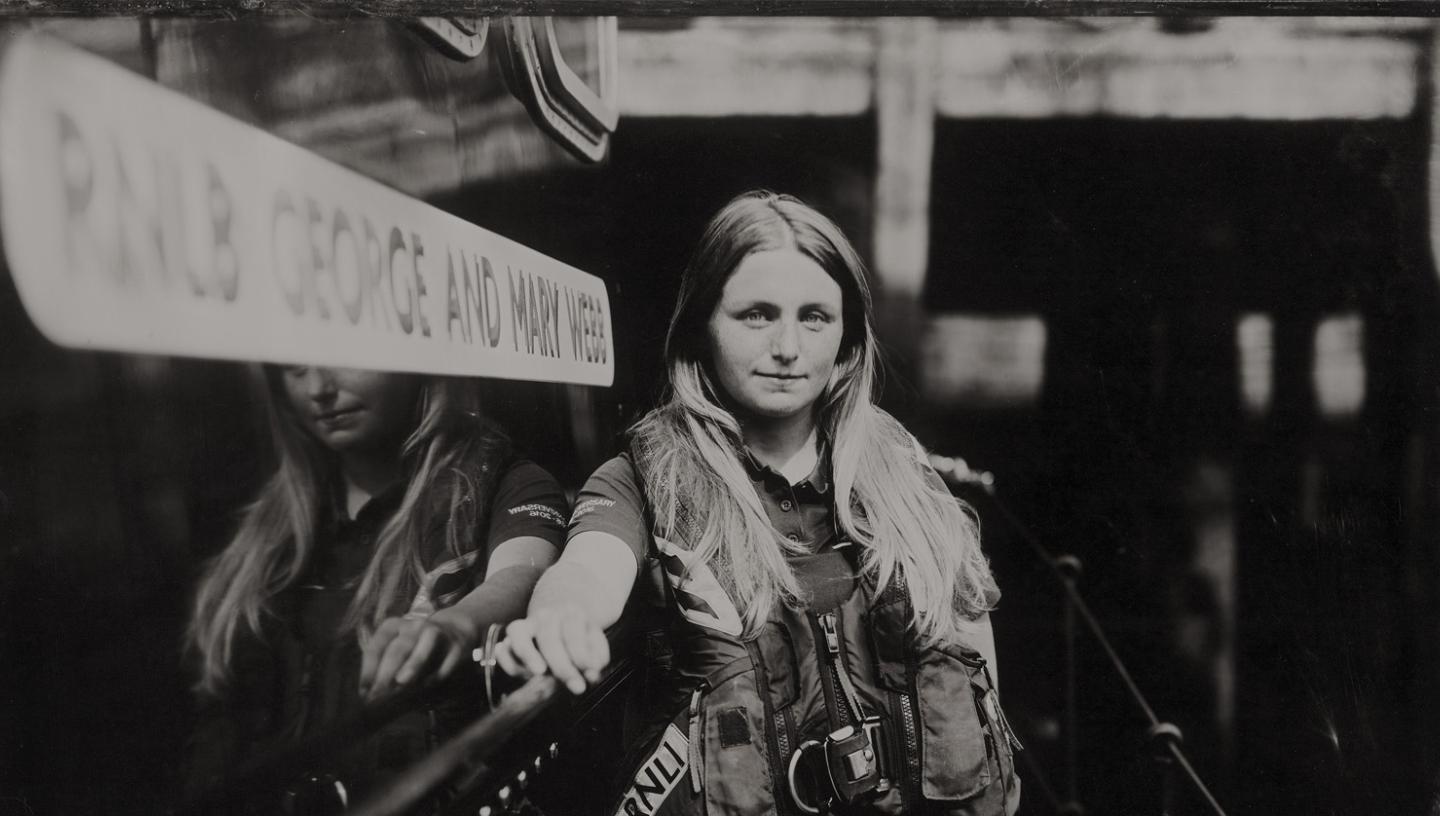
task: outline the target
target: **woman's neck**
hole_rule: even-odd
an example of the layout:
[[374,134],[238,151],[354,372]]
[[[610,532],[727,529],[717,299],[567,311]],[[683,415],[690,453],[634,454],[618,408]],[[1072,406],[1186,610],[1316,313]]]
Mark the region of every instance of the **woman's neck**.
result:
[[742,425],[744,441],[751,453],[758,461],[779,473],[793,484],[802,480],[814,470],[818,455],[816,425],[809,417],[802,417],[803,421],[795,421],[768,423],[746,423]]
[[354,518],[362,507],[371,499],[399,480],[402,472],[398,456],[387,456],[371,454],[350,453],[342,456],[341,471],[345,486],[346,507],[349,516]]

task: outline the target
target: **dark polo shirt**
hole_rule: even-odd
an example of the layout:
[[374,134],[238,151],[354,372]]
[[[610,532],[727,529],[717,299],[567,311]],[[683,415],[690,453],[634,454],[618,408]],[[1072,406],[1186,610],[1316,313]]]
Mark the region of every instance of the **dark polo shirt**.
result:
[[[833,493],[825,456],[810,475],[795,484],[745,451],[742,460],[771,525],[787,539],[805,545],[805,552],[786,556],[808,598],[807,608],[824,612],[842,603],[855,588],[857,549],[835,527]],[[646,528],[643,491],[637,473],[627,453],[605,462],[590,478],[580,492],[569,525],[568,538],[592,531],[608,533],[628,544],[640,567],[655,547],[650,531]]]

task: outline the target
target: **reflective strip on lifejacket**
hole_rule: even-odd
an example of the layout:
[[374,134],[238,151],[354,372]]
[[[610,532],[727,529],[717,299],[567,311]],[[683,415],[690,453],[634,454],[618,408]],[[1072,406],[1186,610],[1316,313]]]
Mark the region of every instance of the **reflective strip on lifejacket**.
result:
[[692,552],[660,536],[654,536],[666,579],[682,615],[694,624],[732,636],[740,636],[743,631],[743,623],[732,601],[707,564],[698,560]]

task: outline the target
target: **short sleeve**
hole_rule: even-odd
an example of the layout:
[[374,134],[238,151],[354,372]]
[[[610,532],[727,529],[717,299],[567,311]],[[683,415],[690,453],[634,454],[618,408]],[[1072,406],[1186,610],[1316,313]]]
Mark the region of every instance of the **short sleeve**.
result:
[[486,542],[487,551],[492,552],[501,543],[514,538],[531,536],[541,538],[559,548],[564,544],[567,504],[562,487],[548,472],[533,462],[519,459],[504,473],[496,487],[492,504]]
[[643,488],[640,484],[637,472],[627,456],[621,455],[606,462],[588,479],[578,496],[576,506],[570,521],[568,535],[571,539],[584,532],[602,532],[615,536],[628,545],[636,557],[637,563],[642,562],[648,550],[650,534],[645,521]]

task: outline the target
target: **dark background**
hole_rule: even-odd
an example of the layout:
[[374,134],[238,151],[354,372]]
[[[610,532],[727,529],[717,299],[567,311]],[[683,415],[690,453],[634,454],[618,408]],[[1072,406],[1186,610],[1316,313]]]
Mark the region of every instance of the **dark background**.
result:
[[[961,455],[996,476],[999,495],[1051,549],[1083,559],[1081,586],[1160,716],[1180,725],[1197,768],[1232,814],[1421,814],[1435,794],[1440,567],[1437,562],[1436,275],[1429,255],[1426,175],[1430,111],[1422,106],[1407,120],[1372,123],[1129,122],[1104,119],[943,122],[937,127],[925,309],[990,315],[1039,314],[1047,329],[1042,393],[1029,404],[932,404],[922,398],[913,360],[899,359],[884,400],[932,450]],[[178,653],[189,594],[202,561],[220,549],[267,463],[243,365],[62,351],[35,335],[6,276],[0,279],[0,814],[157,813],[170,801],[188,716],[188,676]],[[758,186],[794,193],[833,216],[869,257],[876,123],[857,119],[623,120],[608,162],[476,183],[434,204],[606,279],[615,313],[616,384],[609,390],[487,382],[491,411],[572,489],[615,448],[621,431],[658,397],[660,348],[681,265],[706,218],[733,194]],[[1005,597],[995,616],[1008,710],[1049,784],[1062,787],[1059,595],[1048,573],[981,495],[974,496]],[[1092,813],[1157,813],[1157,775],[1144,750],[1145,724],[1092,640],[1080,640],[1080,796]],[[1312,388],[1315,326],[1336,312],[1362,317],[1366,400],[1356,416],[1322,417]],[[1258,417],[1243,410],[1234,326],[1249,311],[1269,314],[1275,327],[1271,407]],[[1219,514],[1232,518],[1235,543],[1234,632],[1220,632],[1221,601],[1196,573],[1196,522]],[[1222,719],[1210,665],[1223,641],[1235,654],[1233,711]],[[1052,812],[1032,776],[1024,812]],[[1194,795],[1183,789],[1176,811],[1203,812]]]

